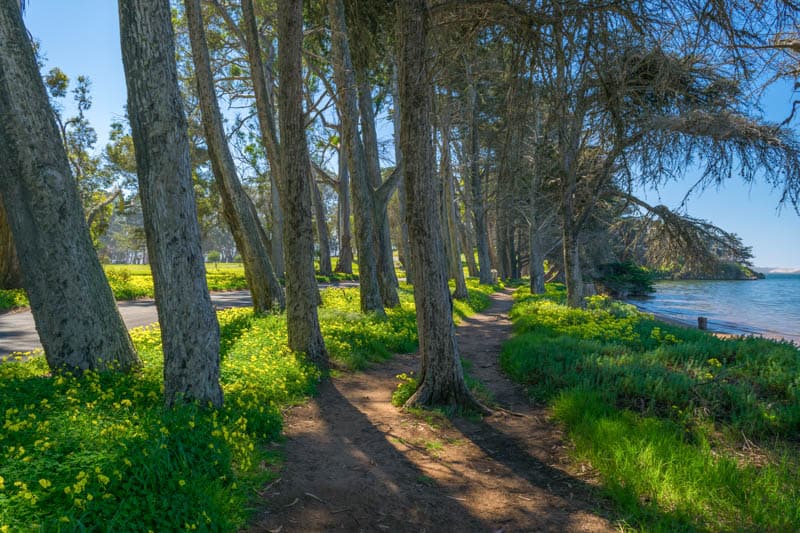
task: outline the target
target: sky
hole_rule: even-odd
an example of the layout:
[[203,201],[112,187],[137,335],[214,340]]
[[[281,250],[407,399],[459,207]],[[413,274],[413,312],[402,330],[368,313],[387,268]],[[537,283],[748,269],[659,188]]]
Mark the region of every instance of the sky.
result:
[[[87,75],[92,81],[93,106],[86,115],[98,134],[98,147],[105,146],[111,123],[123,115],[126,95],[118,28],[117,2],[110,0],[32,0],[27,3],[25,22],[31,34],[40,41],[46,64],[45,71],[57,65],[73,80],[79,75]],[[736,180],[727,182],[720,188],[711,188],[690,197],[685,205],[690,215],[708,220],[728,231],[738,234],[745,244],[753,248],[755,266],[767,267],[800,268],[800,215],[789,206],[778,209],[779,194],[762,183],[748,184]],[[773,87],[765,93],[762,103],[765,118],[780,122],[788,115],[793,99],[790,84],[784,83]],[[676,207],[681,204],[687,191],[697,178],[690,171],[684,180],[667,184],[658,191],[644,191],[647,202]]]

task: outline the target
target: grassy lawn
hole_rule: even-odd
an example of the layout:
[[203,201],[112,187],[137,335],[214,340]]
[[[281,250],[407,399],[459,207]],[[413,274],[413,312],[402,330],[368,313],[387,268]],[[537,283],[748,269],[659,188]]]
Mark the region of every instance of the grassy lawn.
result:
[[702,332],[663,324],[627,305],[596,296],[585,311],[566,308],[563,286],[550,285],[545,296],[532,296],[526,287],[517,291],[512,316],[517,334],[505,345],[500,362],[512,378],[526,385],[531,396],[552,406],[555,418],[564,424],[574,444],[575,460],[589,462],[601,474],[604,492],[614,500],[626,517],[624,528],[648,530],[715,530],[796,531],[800,526],[800,472],[797,452],[800,429],[800,352],[794,345],[755,338],[723,340]]
[[[69,531],[102,528],[111,531],[169,531],[187,529],[234,531],[246,523],[256,492],[279,472],[280,459],[271,443],[280,437],[282,409],[311,395],[320,376],[316,370],[286,348],[285,315],[254,316],[250,309],[232,309],[219,312],[222,335],[222,380],[226,406],[217,412],[190,405],[167,411],[163,406],[163,361],[158,327],[133,330],[132,337],[145,365],[141,372],[128,376],[89,373],[81,378],[51,376],[42,357],[0,365],[0,411],[3,427],[0,437],[0,531]],[[342,367],[357,369],[395,353],[415,351],[417,343],[413,301],[409,286],[400,290],[402,306],[388,311],[385,318],[359,314],[358,288],[329,288],[322,291],[321,326],[332,358]],[[488,306],[491,289],[472,282],[473,295],[469,304],[456,304],[462,316]]]
[[[154,294],[152,277],[149,265],[115,265],[103,265],[108,281],[117,300],[132,300],[142,298],[152,298]],[[243,290],[247,288],[243,265],[239,263],[206,263],[208,287],[210,291]],[[24,289],[12,289],[10,290],[0,290],[0,310],[30,306]],[[322,283],[358,280],[358,265],[354,263],[353,274],[334,273],[329,276],[317,275],[317,281]]]

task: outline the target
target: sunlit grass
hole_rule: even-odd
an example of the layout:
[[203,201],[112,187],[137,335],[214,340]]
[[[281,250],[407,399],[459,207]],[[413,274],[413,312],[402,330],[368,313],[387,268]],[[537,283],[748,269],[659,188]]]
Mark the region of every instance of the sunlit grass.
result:
[[[163,407],[163,359],[158,326],[132,330],[133,341],[145,364],[141,372],[131,375],[88,373],[81,378],[50,375],[43,357],[0,364],[0,415],[3,429],[0,433],[0,531],[68,531],[100,528],[110,531],[236,530],[247,521],[256,490],[276,474],[279,458],[268,444],[280,436],[282,409],[312,393],[321,374],[286,347],[285,315],[254,316],[251,309],[231,309],[218,313],[221,329],[221,381],[225,395],[225,406],[217,412],[190,405],[168,410]],[[331,357],[340,367],[359,368],[397,352],[411,352],[418,346],[411,289],[405,285],[400,292],[402,305],[381,318],[358,313],[358,288],[330,288],[322,291],[321,325]]]
[[568,309],[564,304],[563,286],[550,285],[546,296],[531,296],[526,287],[517,292],[512,316],[517,336],[506,343],[500,360],[505,370],[516,380],[525,383],[532,397],[552,404],[556,418],[564,423],[576,445],[576,456],[591,463],[603,476],[605,490],[620,504],[630,525],[648,530],[712,529],[796,530],[800,525],[800,476],[794,439],[800,432],[800,352],[793,345],[760,339],[720,339],[703,332],[663,324],[627,305],[600,298],[592,298],[586,310]]

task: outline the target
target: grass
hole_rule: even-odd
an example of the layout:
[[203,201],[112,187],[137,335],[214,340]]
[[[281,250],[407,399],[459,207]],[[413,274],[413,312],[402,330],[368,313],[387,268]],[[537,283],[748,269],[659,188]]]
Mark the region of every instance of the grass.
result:
[[[149,265],[126,265],[111,264],[103,266],[110,286],[116,300],[133,300],[143,298],[152,298],[154,294],[153,280]],[[206,263],[206,275],[209,291],[220,291],[243,290],[248,288],[243,265],[239,263]],[[24,289],[14,289],[4,290],[0,289],[0,310],[28,307],[29,303]],[[354,274],[334,273],[328,276],[316,274],[317,281],[321,283],[336,283],[344,281],[358,281],[357,267],[354,263]]]
[[518,290],[512,314],[517,335],[505,344],[500,362],[512,378],[527,385],[531,397],[550,404],[556,418],[566,426],[578,460],[589,461],[602,476],[604,490],[618,505],[628,527],[647,530],[797,530],[800,526],[800,471],[797,456],[797,436],[800,432],[800,352],[794,345],[761,339],[720,339],[706,333],[663,324],[630,306],[596,296],[584,311],[565,307],[563,286],[550,285],[545,296],[532,296],[526,288]]
[[[235,530],[243,526],[252,510],[256,491],[277,474],[281,459],[270,442],[279,438],[282,420],[281,409],[312,394],[320,377],[318,371],[286,348],[285,315],[254,316],[251,309],[232,309],[218,312],[221,329],[221,381],[225,395],[225,407],[215,412],[191,404],[167,411],[163,406],[163,360],[158,327],[133,329],[132,337],[145,366],[142,371],[131,375],[85,373],[84,377],[51,376],[42,356],[20,354],[0,366],[0,531],[66,531],[102,529],[112,531]],[[392,352],[415,351],[417,343],[413,304],[409,286],[400,289],[402,305],[381,317],[358,314],[358,288],[329,288],[322,291],[321,326],[332,358],[341,366],[355,369],[389,357]]]

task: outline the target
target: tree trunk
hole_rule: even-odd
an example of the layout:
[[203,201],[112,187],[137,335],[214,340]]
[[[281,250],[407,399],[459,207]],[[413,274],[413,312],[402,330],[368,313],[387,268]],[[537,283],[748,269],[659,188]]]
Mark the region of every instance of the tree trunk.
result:
[[[376,233],[378,280],[384,306],[390,308],[399,306],[400,302],[397,290],[399,284],[395,273],[394,262],[387,208],[391,195],[386,197],[385,202],[375,196],[374,201],[375,231]],[[371,187],[376,191],[383,183],[381,174],[377,134],[375,122],[375,117],[369,84],[363,81],[359,85],[359,104],[361,120],[361,130]]]
[[200,0],[185,0],[184,2],[197,84],[198,94],[207,145],[214,175],[222,201],[223,214],[243,260],[245,273],[256,314],[271,311],[274,304],[281,310],[284,306],[283,290],[273,270],[267,247],[261,235],[263,229],[251,201],[238,178],[236,167],[229,148],[215,91],[210,59],[206,40]]
[[[413,279],[410,258],[410,251],[408,227],[405,222],[406,218],[406,207],[405,180],[401,178],[398,188],[398,196],[399,212],[401,220],[401,238],[400,247],[401,251],[400,255],[402,264],[406,275],[406,283],[413,284]],[[393,64],[392,79],[392,98],[394,106],[393,115],[393,126],[395,153],[395,167],[402,170],[402,152],[400,146],[400,104],[398,94],[397,81],[397,67]]]
[[539,229],[534,218],[530,225],[530,232],[529,236],[530,242],[530,257],[529,261],[530,277],[530,290],[532,294],[544,294],[545,288],[544,253]]
[[13,237],[2,201],[0,199],[0,289],[14,289],[21,288],[23,284],[16,248],[14,244]]
[[312,195],[312,203],[315,214],[314,215],[316,223],[319,248],[319,270],[321,275],[329,277],[332,273],[332,269],[327,220],[323,198],[317,182],[312,177],[311,181]]
[[328,356],[320,330],[317,308],[320,302],[319,290],[316,282],[313,258],[313,239],[310,184],[311,176],[310,162],[307,144],[302,92],[303,88],[302,61],[303,26],[302,0],[278,0],[277,15],[280,83],[279,90],[281,154],[280,158],[283,164],[280,192],[285,221],[284,230],[284,244],[286,253],[287,323],[289,346],[292,350],[305,353],[310,360],[320,367],[327,368]]
[[563,252],[564,270],[567,293],[567,302],[570,307],[580,308],[584,306],[583,293],[583,280],[580,265],[579,243],[578,234],[570,229],[569,224],[565,223],[563,231]]
[[479,278],[481,284],[492,284],[491,267],[491,261],[489,251],[489,240],[485,206],[483,196],[482,177],[479,171],[479,163],[480,151],[478,132],[478,98],[476,89],[473,81],[469,86],[468,94],[469,100],[469,169],[473,220],[478,254]]
[[429,25],[429,16],[425,0],[397,0],[397,25],[399,76],[399,94],[401,105],[401,148],[403,155],[403,176],[406,185],[407,205],[406,219],[410,235],[411,260],[415,274],[415,298],[421,365],[418,389],[405,405],[446,405],[460,410],[483,409],[472,396],[464,381],[452,317],[452,306],[447,281],[447,267],[444,255],[435,179],[431,124],[430,75],[427,63],[427,36]]
[[243,34],[254,91],[259,130],[270,168],[271,190],[272,237],[271,242],[272,258],[278,277],[284,278],[286,270],[285,250],[286,244],[283,240],[285,219],[282,209],[281,188],[278,184],[283,180],[283,166],[281,160],[281,153],[272,87],[272,78],[267,75],[271,72],[264,64],[259,38],[259,30],[254,11],[253,0],[241,0]]
[[378,263],[376,253],[377,240],[374,219],[374,205],[373,190],[369,180],[367,164],[364,148],[358,133],[358,119],[359,115],[357,90],[347,34],[343,0],[328,0],[329,17],[331,21],[333,64],[334,77],[339,94],[339,107],[342,129],[342,137],[347,147],[348,161],[351,177],[351,186],[355,215],[358,256],[361,311],[365,312],[385,313],[378,279]]
[[110,289],[92,244],[78,192],[34,55],[34,51],[17,2],[0,2],[0,115],[0,192],[12,234],[37,330],[51,370],[79,373],[89,369],[98,371],[113,370],[127,371],[141,364],[117,309]]
[[218,322],[208,293],[191,172],[187,126],[178,84],[170,6],[167,0],[120,0],[119,11],[123,61],[128,93],[128,110],[135,150],[145,231],[154,284],[156,303],[162,334],[165,398],[168,406],[185,401],[197,401],[202,405],[222,406],[223,394],[219,383],[220,343]]
[[339,156],[338,215],[339,239],[339,255],[337,261],[336,272],[343,273],[352,274],[353,255],[352,242],[352,234],[350,218],[351,213],[350,204],[350,178],[347,160],[347,149],[342,138],[340,142]]
[[276,181],[275,172],[270,171],[270,212],[272,225],[271,228],[271,254],[276,275],[280,278],[284,278],[285,274],[285,266],[283,240],[283,225],[284,227],[283,214],[280,204],[280,195]]
[[455,282],[455,290],[453,294],[454,299],[465,300],[469,297],[461,264],[461,255],[457,237],[455,192],[452,173],[450,135],[450,109],[445,107],[441,110],[442,122],[441,126],[442,150],[440,161],[441,167],[441,176],[443,191],[442,195],[443,229],[445,233],[449,275]]

